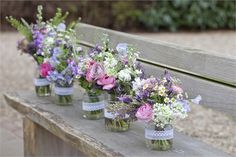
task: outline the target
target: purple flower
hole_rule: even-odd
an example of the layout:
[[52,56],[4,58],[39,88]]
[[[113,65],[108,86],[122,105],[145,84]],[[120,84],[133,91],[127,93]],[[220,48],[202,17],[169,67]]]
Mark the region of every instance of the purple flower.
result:
[[69,61],[68,66],[69,67],[70,67],[73,75],[77,75],[78,73],[78,69],[79,69],[75,61]]
[[42,45],[44,37],[43,33],[39,31],[39,30],[34,28],[32,33],[33,35],[33,41],[35,46],[37,50],[37,54],[40,55],[42,54],[42,50],[40,49],[42,49]]
[[127,56],[128,48],[128,44],[126,43],[119,43],[116,47],[117,53],[118,51],[119,56],[123,58]]
[[56,81],[59,75],[60,74],[56,71],[49,71],[47,76],[47,80],[51,82],[54,81]]
[[130,103],[133,101],[130,97],[126,96],[122,96],[117,98],[119,99],[118,100],[121,102],[129,104]]
[[53,54],[54,56],[58,56],[61,52],[61,51],[60,47],[57,47],[53,48]]
[[91,57],[93,57],[98,54],[101,53],[102,49],[97,43],[96,45],[93,49],[92,47],[88,52],[88,55]]
[[64,32],[66,29],[66,25],[64,23],[60,23],[57,27],[57,31]]

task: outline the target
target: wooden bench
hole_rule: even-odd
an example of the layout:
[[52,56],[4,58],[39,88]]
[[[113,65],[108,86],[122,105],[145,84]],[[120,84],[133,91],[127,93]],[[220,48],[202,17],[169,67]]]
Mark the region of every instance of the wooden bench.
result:
[[[24,141],[24,150],[25,156],[82,156],[101,157],[105,156],[110,157],[117,157],[121,156],[134,157],[148,157],[161,156],[165,157],[202,156],[227,157],[227,154],[199,141],[185,135],[181,133],[175,132],[174,145],[172,150],[164,152],[160,151],[152,151],[146,148],[144,136],[144,124],[136,122],[131,125],[130,131],[122,133],[116,133],[105,130],[104,124],[104,120],[86,120],[82,118],[81,106],[82,92],[79,87],[76,91],[74,105],[67,107],[56,106],[53,101],[53,97],[41,98],[37,97],[33,92],[24,92],[6,93],[5,98],[8,104],[23,115]],[[203,98],[203,103],[220,110],[231,114],[235,112],[235,74],[236,64],[234,59],[228,59],[216,56],[210,56],[197,50],[185,49],[178,46],[166,43],[149,41],[139,37],[86,24],[79,24],[77,28],[77,33],[81,40],[80,44],[87,48],[94,46],[103,33],[107,33],[111,40],[111,46],[115,47],[118,42],[126,42],[134,45],[142,52],[139,61],[142,62],[148,74],[159,75],[163,73],[164,69],[170,70],[174,75],[182,80],[185,88],[192,97],[201,94]]]
[[147,74],[159,76],[163,73],[164,69],[168,69],[171,73],[182,81],[184,89],[188,92],[189,96],[192,98],[199,94],[203,97],[202,104],[204,105],[224,112],[231,115],[235,115],[236,109],[236,57],[228,58],[224,57],[224,55],[219,56],[209,55],[206,51],[181,47],[181,46],[159,41],[155,41],[137,36],[90,25],[81,23],[76,27],[77,34],[81,40],[80,43],[86,47],[90,47],[97,43],[97,41],[101,41],[101,38],[104,33],[108,34],[111,42],[111,47],[115,47],[120,42],[125,42],[133,45],[141,52],[139,60],[144,66]]
[[73,156],[107,157],[120,157],[124,156],[129,157],[152,157],[156,156],[165,157],[181,157],[185,156],[189,157],[193,156],[210,157],[228,157],[229,155],[197,140],[177,132],[175,133],[173,149],[170,151],[152,151],[146,148],[144,136],[144,125],[138,122],[132,123],[131,128],[128,132],[120,133],[116,133],[105,130],[104,123],[104,119],[98,120],[89,120],[83,119],[81,107],[82,91],[78,87],[76,90],[74,105],[66,107],[58,106],[53,103],[54,97],[40,98],[36,96],[34,92],[24,92],[6,93],[5,98],[8,104],[23,115],[24,149],[25,156]]

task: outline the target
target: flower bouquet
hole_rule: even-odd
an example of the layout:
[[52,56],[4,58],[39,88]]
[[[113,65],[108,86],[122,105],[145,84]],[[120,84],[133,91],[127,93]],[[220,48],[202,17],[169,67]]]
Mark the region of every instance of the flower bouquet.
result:
[[[102,118],[104,117],[104,113],[105,101],[103,93],[103,89],[109,89],[112,85],[112,80],[106,80],[111,84],[107,84],[107,86],[102,89],[103,88],[98,85],[99,82],[105,75],[103,66],[98,62],[97,62],[92,58],[88,56],[82,56],[78,57],[78,65],[79,69],[77,77],[79,81],[81,87],[85,89],[87,91],[84,95],[82,103],[83,115],[84,118],[93,120]],[[113,78],[108,78],[111,79]]]
[[73,81],[76,76],[77,76],[78,72],[78,66],[76,62],[76,57],[77,57],[82,53],[82,49],[76,42],[77,38],[76,40],[75,31],[70,27],[66,27],[65,23],[61,23],[56,27],[49,27],[51,28],[43,43],[43,51],[45,52],[49,52],[51,55],[47,60],[50,64],[52,68],[48,73],[47,78],[50,81],[55,83],[55,87],[54,91],[56,96],[56,104],[65,106],[66,105],[71,105],[72,103],[73,85]]
[[145,135],[147,147],[156,150],[168,150],[172,148],[173,136],[173,129],[172,125],[175,118],[185,118],[190,110],[188,103],[188,101],[184,99],[184,95],[182,88],[180,88],[178,84],[179,80],[175,79],[170,76],[168,72],[165,72],[164,78],[159,79],[152,77],[145,79],[141,79],[137,78],[133,83],[133,91],[134,89],[136,99],[142,104],[138,109],[136,113],[136,116],[138,120],[144,121],[148,123],[148,125],[145,129]]
[[[48,82],[46,78],[47,74],[47,72],[51,70],[51,66],[44,60],[52,55],[48,52],[43,50],[43,43],[49,41],[43,41],[45,40],[45,36],[49,36],[49,33],[51,33],[50,29],[56,27],[61,23],[65,21],[63,20],[67,17],[68,13],[67,11],[63,16],[61,9],[57,9],[57,11],[54,17],[48,21],[43,21],[42,12],[42,6],[38,6],[37,11],[38,11],[37,16],[37,20],[35,24],[28,24],[24,19],[18,20],[10,16],[5,19],[23,35],[25,36],[25,38],[18,42],[18,49],[22,51],[23,53],[27,53],[33,57],[37,64],[36,74],[36,78],[34,80],[35,87],[36,93],[39,96],[49,96],[51,93],[50,82]],[[71,24],[71,28],[73,25],[75,24]]]
[[108,47],[109,43],[109,40],[106,35],[102,40],[103,46],[96,45],[96,47],[89,51],[88,55],[101,65],[93,68],[97,70],[90,72],[95,72],[96,85],[105,90],[110,94],[110,99],[105,108],[105,125],[108,130],[115,131],[126,131],[129,129],[130,121],[130,112],[133,108],[133,104],[129,102],[128,104],[118,100],[125,100],[127,102],[132,94],[132,82],[135,77],[139,77],[143,75],[143,72],[140,66],[136,61],[138,54],[136,50],[132,46],[125,43],[119,43],[116,47],[116,51]]

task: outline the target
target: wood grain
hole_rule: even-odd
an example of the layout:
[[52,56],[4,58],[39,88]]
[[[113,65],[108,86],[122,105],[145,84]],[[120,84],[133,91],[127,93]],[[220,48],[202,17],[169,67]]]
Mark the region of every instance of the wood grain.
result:
[[66,107],[56,106],[53,102],[53,97],[45,98],[39,98],[32,92],[18,92],[16,93],[9,93],[5,94],[5,98],[8,104],[33,122],[36,123],[66,143],[77,149],[88,156],[95,156],[117,157],[121,156],[134,157],[147,157],[160,156],[167,157],[171,156],[175,157],[190,156],[226,156],[230,156],[208,145],[177,132],[175,132],[174,147],[171,151],[161,152],[163,151],[152,151],[146,148],[144,136],[144,124],[136,122],[131,125],[131,130],[123,133],[116,133],[105,130],[103,119],[99,120],[89,120],[83,119],[81,108],[81,101],[82,93],[78,91],[75,95],[74,105]]
[[141,52],[140,57],[141,58],[166,65],[175,67],[208,77],[228,82],[236,85],[236,57],[228,58],[223,57],[223,55],[219,56],[215,55],[210,55],[206,52],[202,50],[197,49],[185,48],[184,46],[160,41],[154,41],[138,36],[111,30],[86,24],[80,23],[77,26],[77,34],[80,39],[87,42],[95,44],[101,42],[101,38],[104,33],[108,34],[110,39],[111,46],[114,47],[120,42],[123,42],[127,43],[132,44]]

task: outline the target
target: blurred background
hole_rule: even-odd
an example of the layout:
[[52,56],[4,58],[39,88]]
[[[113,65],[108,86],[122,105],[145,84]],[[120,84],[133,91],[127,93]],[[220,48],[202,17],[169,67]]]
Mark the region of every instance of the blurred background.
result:
[[[126,32],[144,37],[148,40],[159,40],[172,43],[193,49],[200,49],[204,50],[211,55],[217,55],[228,58],[236,58],[236,33],[235,29],[236,23],[236,0],[188,0],[156,1],[104,1],[66,0],[62,1],[56,0],[52,0],[48,1],[44,0],[21,1],[1,0],[0,5],[1,22],[0,29],[0,101],[0,156],[23,156],[23,147],[22,116],[6,105],[2,94],[7,91],[30,90],[34,90],[32,78],[33,78],[35,68],[32,58],[26,55],[20,55],[20,52],[16,50],[17,41],[23,37],[18,33],[6,22],[5,17],[10,15],[17,18],[23,18],[30,23],[35,22],[36,16],[36,9],[38,5],[43,5],[43,16],[45,20],[53,17],[57,7],[63,9],[61,10],[70,12],[68,23],[73,20],[78,20],[81,16],[81,22],[116,30]],[[236,155],[236,134],[235,136],[236,128],[235,116],[230,115],[199,105],[191,106],[192,111],[187,119],[175,125],[177,130],[202,141],[232,155]]]
[[67,0],[65,1],[48,1],[44,0],[36,1],[3,1],[1,3],[1,30],[5,31],[13,29],[5,22],[5,16],[10,15],[19,18],[21,17],[30,22],[34,22],[35,20],[36,7],[40,4],[44,6],[44,16],[46,20],[53,16],[57,7],[59,7],[66,11],[70,11],[69,21],[77,19],[82,16],[82,22],[108,28],[125,31],[181,31],[185,30],[189,31],[229,29],[233,30],[235,27],[235,20],[236,16],[235,9],[235,1],[233,0],[222,1],[214,0],[184,0],[162,1],[74,1]]

